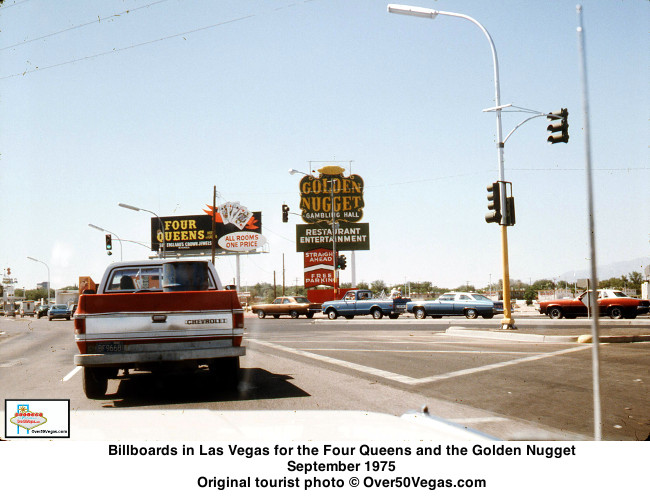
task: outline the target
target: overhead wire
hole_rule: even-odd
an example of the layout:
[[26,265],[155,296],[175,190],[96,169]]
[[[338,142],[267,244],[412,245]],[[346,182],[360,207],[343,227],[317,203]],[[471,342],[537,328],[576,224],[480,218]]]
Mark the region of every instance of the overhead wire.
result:
[[[169,1],[170,0],[157,0],[157,1],[141,6],[130,9],[102,18],[100,16],[95,20],[86,22],[82,24],[73,26],[54,32],[7,46],[0,48],[0,52],[6,50],[31,43],[61,34],[91,25],[107,21],[112,18],[116,18],[146,8]],[[29,0],[22,0],[25,1]]]
[[[32,69],[21,72],[0,77],[0,80],[4,80],[25,75],[66,65],[80,62],[102,57],[111,54],[115,54],[137,48],[157,43],[176,38],[181,37],[216,28],[226,25],[258,17],[259,13],[250,14],[225,21],[194,29],[135,44],[94,54],[41,67],[38,66]],[[275,8],[272,11],[278,11],[296,6],[296,2]],[[303,0],[299,3],[310,3],[317,0]]]

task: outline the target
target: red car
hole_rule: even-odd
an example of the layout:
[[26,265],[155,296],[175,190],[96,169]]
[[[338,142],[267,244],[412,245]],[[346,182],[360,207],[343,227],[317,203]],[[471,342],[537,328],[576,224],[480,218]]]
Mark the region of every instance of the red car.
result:
[[[647,314],[650,310],[650,301],[630,297],[621,291],[608,289],[598,290],[598,298],[597,302],[601,316],[607,315],[614,319],[619,319],[624,318],[633,319],[638,315]],[[578,316],[588,316],[588,306],[589,302],[586,290],[575,299],[559,299],[547,301],[541,301],[539,304],[539,310],[541,314],[547,314],[551,319],[570,318],[574,318]]]

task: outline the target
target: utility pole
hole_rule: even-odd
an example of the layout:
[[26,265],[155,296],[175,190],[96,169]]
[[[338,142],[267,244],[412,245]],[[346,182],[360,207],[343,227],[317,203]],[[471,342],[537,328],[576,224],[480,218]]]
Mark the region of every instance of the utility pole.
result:
[[332,221],[332,241],[333,261],[334,299],[338,299],[338,270],[336,244],[336,217],[334,201],[334,177],[331,177],[330,181],[331,183],[331,199]]
[[211,255],[212,263],[215,264],[216,240],[216,221],[215,223],[217,209],[216,208],[216,184],[213,188],[213,207],[212,205],[213,210],[211,228],[212,235],[211,246]]

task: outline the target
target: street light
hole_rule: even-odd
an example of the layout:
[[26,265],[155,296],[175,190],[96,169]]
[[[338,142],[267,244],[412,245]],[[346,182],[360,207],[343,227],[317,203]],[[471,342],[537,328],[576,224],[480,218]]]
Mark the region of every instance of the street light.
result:
[[123,255],[122,253],[123,249],[122,244],[122,240],[115,233],[90,223],[87,225],[92,228],[115,236],[118,240],[120,244],[120,261],[124,260],[123,259]]
[[158,220],[162,235],[162,254],[159,253],[164,259],[166,251],[166,244],[165,233],[162,220],[157,214],[152,211],[145,209],[122,203],[117,204],[121,207],[135,211],[144,211],[149,213],[155,216]]
[[50,300],[50,290],[51,286],[50,279],[50,270],[48,265],[44,262],[29,256],[27,256],[27,258],[33,261],[38,262],[46,266],[48,274],[48,278],[47,297],[47,303],[49,306]]
[[[498,61],[495,45],[488,31],[476,20],[466,15],[452,12],[439,11],[427,8],[395,4],[391,4],[387,7],[389,13],[399,14],[434,19],[439,15],[455,17],[465,19],[479,27],[489,41],[493,58],[495,89],[495,106],[497,133],[497,150],[499,181],[505,181],[503,153],[504,145],[502,132],[501,111],[502,107],[500,103],[500,87]],[[501,322],[503,329],[515,329],[511,311],[507,233],[506,216],[504,211],[501,217],[502,260],[503,272],[503,289],[504,317]],[[506,191],[500,193],[501,208],[506,208]]]

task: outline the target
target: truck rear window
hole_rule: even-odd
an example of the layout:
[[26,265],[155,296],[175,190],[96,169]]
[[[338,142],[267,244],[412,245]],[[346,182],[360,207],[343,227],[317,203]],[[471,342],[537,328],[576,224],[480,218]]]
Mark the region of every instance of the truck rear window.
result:
[[195,291],[215,289],[215,283],[205,262],[201,261],[194,262],[190,261],[185,261],[147,267],[130,267],[118,268],[113,271],[106,287],[106,292],[133,292],[145,290],[170,292],[185,291]]
[[207,263],[203,262],[176,262],[163,264],[163,290],[167,292],[174,291],[201,291],[216,288],[209,273]]
[[139,290],[161,290],[161,284],[160,280],[161,274],[161,268],[159,267],[133,268],[122,268],[114,271],[108,284],[106,290],[110,292],[129,292]]

